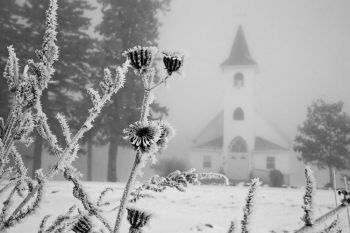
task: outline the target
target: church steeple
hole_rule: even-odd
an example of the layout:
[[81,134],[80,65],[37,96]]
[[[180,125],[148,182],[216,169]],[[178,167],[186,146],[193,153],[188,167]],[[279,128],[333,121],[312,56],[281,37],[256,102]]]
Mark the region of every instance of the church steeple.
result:
[[221,65],[222,68],[230,66],[247,66],[256,65],[256,63],[252,57],[249,50],[245,37],[243,30],[241,25],[240,25],[237,32],[231,51],[230,55],[229,56]]

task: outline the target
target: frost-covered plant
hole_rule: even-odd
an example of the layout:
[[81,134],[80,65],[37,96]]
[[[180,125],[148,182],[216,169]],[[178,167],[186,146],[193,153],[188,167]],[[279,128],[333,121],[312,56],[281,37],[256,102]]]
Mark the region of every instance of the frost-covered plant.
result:
[[313,198],[315,194],[316,190],[316,183],[313,174],[312,170],[308,167],[306,167],[305,170],[306,185],[306,189],[303,200],[305,201],[302,207],[304,210],[304,215],[302,219],[305,223],[303,227],[294,232],[297,233],[313,233],[323,225],[328,222],[332,220],[332,223],[327,227],[320,231],[321,232],[337,232],[342,232],[338,227],[338,215],[343,211],[348,208],[350,202],[349,193],[345,190],[337,192],[342,196],[341,203],[340,205],[321,216],[315,219],[313,211],[314,207],[314,203]]
[[[166,147],[169,140],[174,134],[174,130],[168,122],[162,121],[152,121],[148,119],[149,113],[149,106],[152,102],[154,98],[151,92],[156,88],[160,86],[163,82],[171,76],[169,75],[157,81],[154,80],[155,69],[153,67],[153,62],[156,56],[163,55],[154,47],[145,47],[137,46],[122,53],[128,59],[124,66],[130,65],[142,81],[144,88],[144,97],[141,109],[140,120],[134,123],[130,124],[128,128],[123,131],[125,135],[124,139],[130,142],[131,146],[136,152],[135,160],[120,203],[114,227],[109,223],[103,215],[103,210],[99,208],[110,203],[102,201],[107,192],[112,191],[112,189],[107,189],[102,192],[96,203],[88,195],[79,179],[79,173],[69,164],[69,166],[64,166],[59,169],[63,172],[66,179],[74,184],[73,192],[73,196],[79,200],[90,217],[94,217],[104,225],[105,229],[100,229],[101,231],[106,230],[111,233],[118,232],[125,210],[125,206],[129,201],[130,192],[139,168],[143,166],[148,159],[155,158],[155,154],[160,152]],[[115,88],[115,84],[110,71],[106,69],[104,82],[100,84],[103,93],[107,93],[114,92]],[[73,140],[66,126],[66,122],[62,117],[58,117],[65,133],[67,144],[70,145]],[[90,89],[89,93],[94,104],[100,103],[102,99],[97,91]],[[120,73],[124,74],[126,69],[117,69],[117,75]],[[168,75],[170,67],[163,63]],[[175,60],[180,60],[179,53],[174,53],[176,56]],[[93,108],[89,113],[93,115],[96,111]],[[180,69],[183,63],[183,59],[180,67],[176,67],[176,72]]]
[[[146,182],[133,190],[130,194],[130,198],[128,203],[134,203],[141,199],[146,198],[155,198],[154,193],[159,193],[164,191],[168,188],[174,188],[181,192],[185,192],[188,185],[199,185],[202,179],[209,179],[222,180],[222,184],[228,185],[228,179],[221,174],[213,173],[196,173],[195,169],[189,169],[191,170],[180,172],[181,171],[176,171],[170,174],[166,177],[161,177],[156,175],[151,178]],[[96,203],[96,208],[101,208],[107,206],[112,206],[112,211],[117,210],[120,206],[115,206],[114,203],[108,200],[105,200],[107,194],[114,191],[114,189],[109,187],[102,191]],[[106,210],[98,209],[102,212],[106,212]]]
[[75,204],[74,206],[70,207],[68,211],[64,214],[63,215],[59,215],[51,224],[52,225],[48,225],[48,220],[49,220],[51,216],[47,215],[43,218],[39,227],[39,229],[38,233],[43,233],[62,232],[66,232],[70,230],[77,221],[78,219],[77,217],[73,218],[73,213],[76,208]]
[[[11,110],[6,120],[0,119],[0,181],[5,184],[0,191],[0,195],[12,187],[3,203],[0,215],[0,231],[14,226],[37,210],[41,202],[46,181],[52,179],[58,172],[71,171],[76,173],[75,169],[71,166],[71,162],[75,160],[79,147],[78,143],[85,133],[92,128],[94,120],[100,114],[101,110],[116,92],[123,86],[126,72],[130,62],[128,58],[121,67],[117,68],[114,76],[109,69],[105,70],[104,80],[100,84],[102,91],[101,93],[93,89],[88,89],[93,105],[85,121],[76,134],[72,135],[68,124],[64,116],[58,113],[57,118],[61,126],[66,143],[63,148],[58,144],[57,137],[53,134],[47,121],[47,117],[43,111],[40,98],[43,90],[47,88],[55,71],[53,64],[58,58],[58,48],[56,44],[57,26],[57,0],[50,0],[49,7],[46,13],[46,28],[41,49],[36,51],[38,61],[30,60],[26,63],[23,73],[19,72],[18,59],[12,46],[8,46],[9,56],[5,69],[4,76],[9,86],[9,90],[13,97]],[[21,155],[16,151],[15,142],[21,142],[29,145],[32,141],[30,136],[34,129],[48,142],[50,149],[55,155],[57,159],[45,175],[41,169],[37,170],[35,181],[27,176],[27,170],[24,166]],[[21,198],[18,204],[13,201],[17,197]]]
[[196,173],[196,171],[193,167],[192,169],[182,172],[178,171],[178,170],[171,173],[166,177],[161,177],[156,175],[151,178],[145,183],[134,190],[131,194],[132,198],[131,197],[130,202],[136,202],[138,199],[146,197],[153,197],[148,193],[144,193],[147,191],[162,192],[168,188],[175,188],[180,191],[184,193],[185,189],[189,184],[196,185],[200,184],[200,180],[205,179],[222,179],[224,184],[228,185],[228,179],[224,175],[215,173]]
[[255,178],[253,179],[252,179],[250,184],[248,193],[246,199],[245,205],[243,209],[243,218],[241,221],[241,232],[244,233],[248,233],[250,232],[251,216],[253,212],[254,204],[256,197],[257,190],[261,183],[259,179],[260,178]]
[[307,166],[304,171],[305,175],[306,182],[305,193],[303,197],[303,205],[302,207],[304,211],[304,215],[302,218],[303,221],[305,226],[312,226],[314,222],[314,197],[316,190],[316,182],[311,169]]
[[[150,121],[148,118],[149,114],[149,105],[153,102],[154,98],[151,92],[172,76],[172,72],[169,72],[170,67],[164,58],[165,54],[160,54],[157,48],[153,47],[142,47],[138,46],[124,52],[123,55],[127,57],[136,74],[141,78],[144,88],[144,96],[141,109],[140,120],[133,124],[123,131],[125,132],[127,141],[128,139],[136,152],[135,160],[122,196],[117,216],[114,227],[114,233],[119,233],[121,222],[124,215],[126,202],[128,204],[130,193],[133,187],[135,178],[140,165],[145,163],[147,159],[154,158],[155,154],[163,149],[168,141],[172,133],[168,132],[173,129],[167,124],[154,121]],[[168,76],[161,78],[157,83],[154,78],[155,70],[152,64],[157,54],[163,55],[163,65],[168,72]],[[174,53],[173,60],[177,60],[181,59],[181,64],[176,67],[176,71],[182,68],[183,62],[183,56],[179,56]]]

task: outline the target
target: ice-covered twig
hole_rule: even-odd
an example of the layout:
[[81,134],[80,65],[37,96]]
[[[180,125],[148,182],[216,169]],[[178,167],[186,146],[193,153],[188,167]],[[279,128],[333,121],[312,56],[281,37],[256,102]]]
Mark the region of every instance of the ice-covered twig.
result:
[[241,227],[242,233],[248,233],[250,232],[251,216],[253,212],[254,204],[256,197],[257,189],[260,185],[261,183],[259,179],[260,178],[255,178],[253,179],[252,179],[250,184],[248,194],[246,198],[246,202],[244,207],[243,210],[243,218],[241,222]]
[[94,216],[106,227],[109,232],[112,232],[112,228],[108,222],[100,213],[99,209],[91,202],[89,197],[87,193],[84,189],[81,183],[78,179],[74,173],[73,169],[66,168],[64,174],[65,178],[70,181],[74,184],[73,193],[74,197],[81,201],[82,205],[83,204],[84,208],[88,213],[90,215]]
[[195,185],[200,184],[197,173],[195,173],[195,169],[189,169],[191,170],[181,172],[177,170],[171,173],[166,177],[161,177],[156,175],[151,178],[144,184],[135,189],[131,194],[132,198],[131,197],[130,202],[135,202],[141,198],[149,196],[143,192],[148,190],[155,192],[162,192],[168,188],[175,188],[180,191],[184,192],[186,187],[190,184],[194,184]]
[[[38,192],[35,192],[36,195],[34,201],[27,206],[24,206],[20,208],[18,207],[5,219],[1,222],[0,227],[0,231],[5,230],[3,229],[9,228],[13,226],[17,223],[21,221],[28,216],[33,213],[37,210],[42,199],[45,180],[45,178],[42,173],[40,169],[39,171],[36,172],[37,187],[39,187],[37,191]],[[29,192],[26,198],[27,198],[32,195],[32,192]],[[10,198],[12,198],[14,194],[12,194]]]
[[115,191],[114,190],[114,189],[109,187],[107,188],[101,192],[101,193],[96,204],[99,207],[107,205],[111,204],[110,203],[110,202],[107,201],[103,202],[104,199],[107,194],[107,193]]
[[303,199],[303,205],[302,207],[304,211],[304,216],[301,218],[304,222],[305,226],[312,226],[314,221],[314,197],[316,190],[316,182],[311,169],[307,166],[305,169],[305,174],[306,182],[305,193]]
[[225,175],[218,173],[209,172],[207,173],[199,173],[198,175],[198,179],[200,180],[204,179],[215,180],[221,180],[224,185],[229,185],[229,180]]

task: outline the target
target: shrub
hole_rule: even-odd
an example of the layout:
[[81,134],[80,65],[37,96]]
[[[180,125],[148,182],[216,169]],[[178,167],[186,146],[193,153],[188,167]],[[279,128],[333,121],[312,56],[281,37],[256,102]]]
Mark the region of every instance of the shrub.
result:
[[161,158],[157,163],[152,166],[152,169],[159,175],[163,177],[164,177],[173,172],[177,170],[182,171],[188,170],[190,168],[188,163],[185,159],[178,157],[167,157],[169,158],[163,157],[165,158]]
[[271,170],[269,174],[270,182],[270,186],[273,187],[282,187],[283,183],[284,183],[283,176],[283,175],[280,170],[274,169],[275,170]]

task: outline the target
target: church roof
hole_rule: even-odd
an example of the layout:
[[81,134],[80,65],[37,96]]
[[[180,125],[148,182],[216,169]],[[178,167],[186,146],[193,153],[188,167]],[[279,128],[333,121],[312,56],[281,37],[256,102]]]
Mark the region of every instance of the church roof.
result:
[[[288,150],[287,148],[283,147],[265,139],[261,137],[256,137],[255,140],[255,144],[253,152],[254,151],[262,151],[281,150]],[[209,141],[196,146],[195,148],[200,149],[204,149],[221,150],[223,146],[223,137],[221,136],[222,137],[215,138]]]
[[256,137],[255,140],[255,146],[254,151],[260,151],[277,150],[289,150],[286,148],[269,141],[265,139],[260,137]]
[[239,66],[252,65],[256,65],[256,63],[252,57],[249,50],[245,37],[243,30],[241,25],[240,25],[237,32],[229,57],[221,64],[222,67],[227,66]]
[[223,136],[221,136],[216,138],[215,138],[209,141],[196,146],[195,148],[202,149],[215,149],[217,150],[222,149],[223,145]]
[[[259,113],[256,113],[255,126],[255,134],[256,132],[254,151],[282,150],[288,150],[289,144],[284,134],[283,136],[278,129],[261,117]],[[198,137],[194,141],[195,143],[194,148],[199,149],[205,149],[218,150],[222,149],[223,145],[223,120],[224,116],[222,110],[200,133]]]
[[224,128],[223,121],[223,111],[220,111],[200,132],[196,138],[195,137],[194,142],[197,146],[198,145],[209,142],[210,141],[216,138],[224,136],[223,135],[223,126]]

